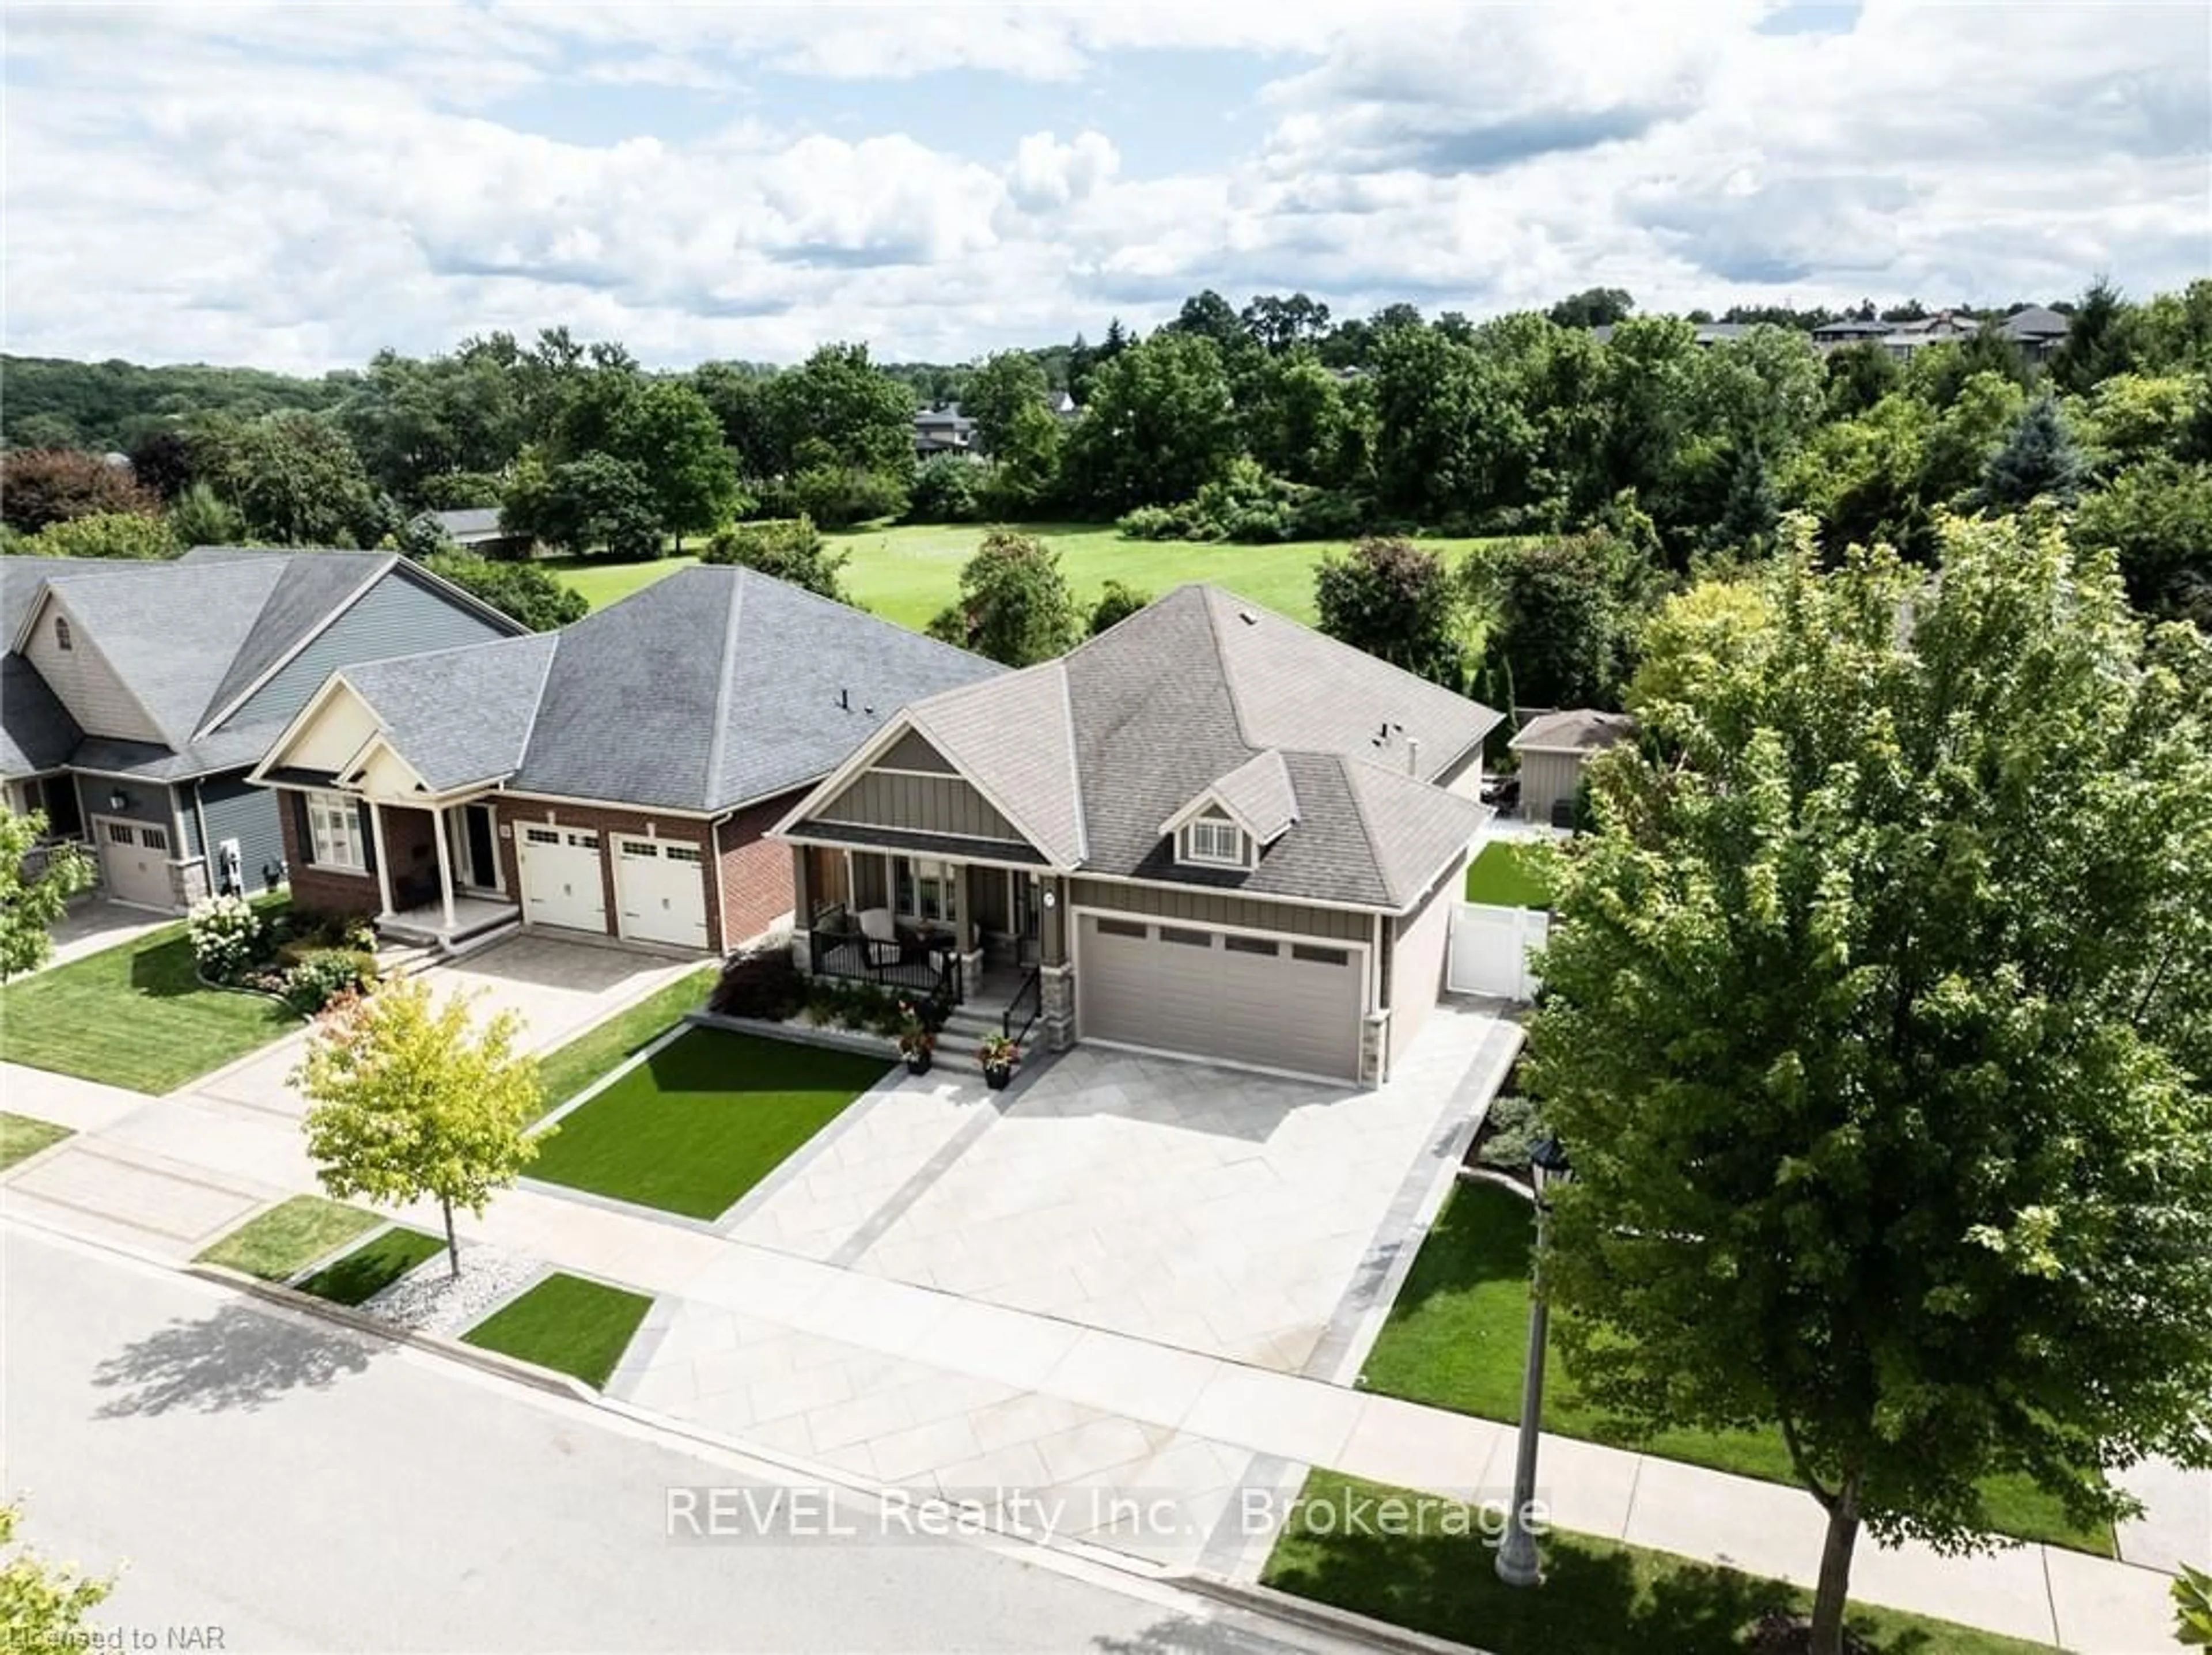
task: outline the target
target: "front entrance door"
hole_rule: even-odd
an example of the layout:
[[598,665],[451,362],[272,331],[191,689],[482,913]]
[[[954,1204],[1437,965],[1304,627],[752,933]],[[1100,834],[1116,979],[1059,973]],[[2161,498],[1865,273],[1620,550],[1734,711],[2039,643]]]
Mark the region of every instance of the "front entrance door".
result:
[[467,883],[483,890],[497,890],[501,886],[492,810],[488,805],[471,804],[464,807],[465,863]]
[[1017,964],[1025,966],[1036,963],[1038,957],[1040,881],[1036,876],[1009,871],[1012,930],[1016,940]]

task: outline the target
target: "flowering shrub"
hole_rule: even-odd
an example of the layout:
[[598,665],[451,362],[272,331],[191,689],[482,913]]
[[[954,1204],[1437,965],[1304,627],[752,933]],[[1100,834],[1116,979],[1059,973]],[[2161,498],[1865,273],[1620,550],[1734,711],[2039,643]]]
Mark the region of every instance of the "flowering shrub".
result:
[[283,975],[282,995],[294,1010],[308,1016],[323,1011],[335,1001],[373,983],[376,977],[372,956],[345,950],[331,950],[309,954]]
[[251,904],[240,896],[228,895],[208,897],[195,904],[187,914],[187,934],[200,975],[211,981],[228,983],[239,981],[258,955],[263,933],[261,919]]

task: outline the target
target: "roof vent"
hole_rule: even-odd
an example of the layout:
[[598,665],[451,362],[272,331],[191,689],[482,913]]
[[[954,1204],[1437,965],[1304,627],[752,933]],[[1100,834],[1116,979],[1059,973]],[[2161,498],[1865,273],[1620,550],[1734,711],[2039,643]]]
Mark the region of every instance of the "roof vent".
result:
[[1258,625],[1258,616],[1250,609],[1238,611],[1239,618],[1246,625]]
[[841,688],[839,694],[839,705],[842,710],[850,711],[849,689]]

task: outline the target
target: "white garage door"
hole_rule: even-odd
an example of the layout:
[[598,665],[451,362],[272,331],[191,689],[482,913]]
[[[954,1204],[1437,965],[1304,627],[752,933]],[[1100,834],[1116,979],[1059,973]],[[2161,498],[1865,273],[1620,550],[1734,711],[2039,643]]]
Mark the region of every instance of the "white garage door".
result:
[[696,844],[619,837],[616,841],[617,886],[622,911],[622,934],[624,937],[703,950],[708,946],[702,852]]
[[522,825],[519,856],[526,919],[532,923],[605,933],[606,927],[599,839],[596,833],[579,830]]
[[1358,1073],[1364,960],[1355,948],[1283,938],[1254,937],[1133,919],[1081,915],[1076,961],[1079,1037],[1298,1073],[1352,1080]]
[[110,897],[122,902],[165,909],[174,907],[175,901],[167,867],[170,853],[168,833],[161,827],[114,818],[98,818],[93,824],[99,845],[104,879]]

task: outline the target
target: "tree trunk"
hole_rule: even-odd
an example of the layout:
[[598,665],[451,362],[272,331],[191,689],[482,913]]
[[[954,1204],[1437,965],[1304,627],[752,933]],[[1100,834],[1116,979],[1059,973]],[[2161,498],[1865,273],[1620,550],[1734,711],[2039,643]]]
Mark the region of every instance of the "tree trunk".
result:
[[441,1198],[441,1207],[443,1214],[449,1257],[449,1277],[456,1280],[460,1273],[460,1263],[455,1231],[453,1206],[450,1198]]
[[1858,1478],[1852,1476],[1845,1478],[1828,1511],[1828,1520],[1810,1630],[1808,1655],[1842,1655],[1844,1615],[1853,1554],[1860,1526]]

